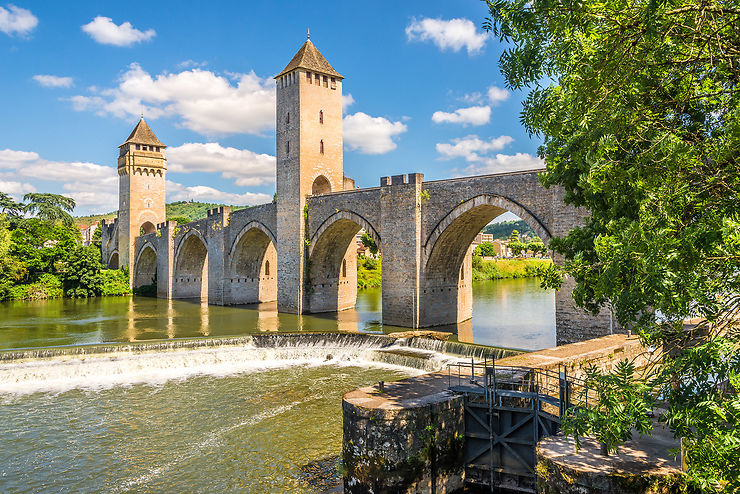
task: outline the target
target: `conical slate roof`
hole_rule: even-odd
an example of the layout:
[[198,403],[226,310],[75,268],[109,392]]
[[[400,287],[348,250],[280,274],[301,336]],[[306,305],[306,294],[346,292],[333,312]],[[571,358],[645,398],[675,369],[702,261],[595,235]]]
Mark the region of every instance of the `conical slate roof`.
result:
[[307,40],[295,55],[289,63],[275,78],[278,78],[287,73],[297,68],[302,68],[343,79],[343,76],[336,72],[334,69],[310,40]]
[[120,147],[126,144],[131,143],[167,147],[158,139],[142,117],[125,142]]

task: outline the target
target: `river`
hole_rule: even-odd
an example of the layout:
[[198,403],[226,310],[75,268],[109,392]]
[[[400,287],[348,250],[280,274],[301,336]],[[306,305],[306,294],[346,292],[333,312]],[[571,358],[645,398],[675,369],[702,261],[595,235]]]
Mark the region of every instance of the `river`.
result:
[[[418,348],[395,342],[391,348],[379,347],[375,336],[312,333],[382,333],[399,329],[380,326],[381,299],[379,290],[359,291],[357,309],[336,314],[301,316],[277,314],[274,306],[222,307],[136,297],[11,303],[0,304],[0,345],[6,358],[0,365],[0,492],[325,492],[338,487],[342,429],[341,397],[346,391],[382,380],[388,381],[443,368],[455,359],[444,349],[453,344],[418,342]],[[554,345],[554,294],[540,289],[536,280],[526,279],[475,283],[473,320],[453,328],[459,341],[530,350]],[[14,349],[57,346],[42,351]],[[51,358],[29,358],[38,354],[56,355]],[[281,335],[301,331],[303,336]],[[467,346],[477,353],[485,349]]]
[[[276,303],[247,306],[218,306],[181,301],[171,301],[142,297],[103,297],[92,299],[36,301],[0,303],[0,349],[7,349],[143,341],[158,339],[212,336],[234,336],[267,331],[370,332],[379,333],[404,330],[381,325],[381,293],[379,289],[358,290],[357,308],[337,313],[306,315],[278,314]],[[437,329],[454,332],[459,341],[495,346],[528,350],[536,350],[555,346],[555,295],[553,291],[541,289],[535,278],[474,282],[473,320],[455,326]]]

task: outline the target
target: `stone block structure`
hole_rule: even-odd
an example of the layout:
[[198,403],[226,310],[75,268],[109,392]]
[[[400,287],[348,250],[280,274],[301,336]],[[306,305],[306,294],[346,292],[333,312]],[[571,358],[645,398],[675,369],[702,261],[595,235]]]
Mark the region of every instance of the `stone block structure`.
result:
[[[165,221],[164,204],[165,148],[142,119],[120,149],[119,174],[121,178],[119,218],[111,224],[103,224],[103,261],[112,266],[131,266],[131,282],[135,288],[156,282],[159,297],[200,299],[213,304],[242,304],[277,300],[279,311],[295,313],[340,311],[354,306],[357,294],[355,237],[362,228],[375,240],[383,256],[382,287],[382,316],[384,324],[414,328],[457,324],[472,318],[471,242],[486,224],[507,210],[519,216],[547,243],[553,235],[562,235],[583,222],[585,212],[563,204],[563,189],[541,187],[537,170],[432,181],[425,181],[422,172],[380,178],[380,187],[356,189],[353,180],[344,176],[341,97],[343,80],[309,39],[275,78],[277,95],[276,123],[277,185],[276,202],[234,211],[225,206],[209,212],[207,218],[180,226]],[[593,317],[575,309],[571,299],[572,283],[566,283],[556,297],[557,343],[569,343],[613,332],[609,314]]]

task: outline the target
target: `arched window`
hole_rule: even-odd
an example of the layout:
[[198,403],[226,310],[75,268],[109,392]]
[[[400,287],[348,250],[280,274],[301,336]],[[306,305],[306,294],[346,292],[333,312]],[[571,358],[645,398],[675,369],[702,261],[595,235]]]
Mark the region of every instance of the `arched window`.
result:
[[331,186],[327,178],[326,179],[323,175],[319,175],[314,181],[312,185],[312,194],[323,194],[331,192]]
[[320,140],[320,153],[323,154],[324,154],[324,141],[322,140]]
[[265,276],[270,276],[270,265],[269,260],[266,260],[265,263],[265,267],[264,272]]
[[324,119],[323,110],[320,110],[319,113],[319,123],[322,124],[324,123]]
[[347,275],[346,259],[343,259],[342,264],[342,277],[346,277]]

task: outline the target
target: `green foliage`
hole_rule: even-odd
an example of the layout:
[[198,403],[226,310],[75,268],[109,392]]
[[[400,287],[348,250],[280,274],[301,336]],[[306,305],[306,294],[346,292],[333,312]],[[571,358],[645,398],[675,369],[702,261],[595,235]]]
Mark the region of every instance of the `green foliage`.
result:
[[357,284],[358,288],[381,288],[381,280],[382,264],[380,259],[374,259],[370,258],[358,257],[357,262]]
[[[585,387],[583,393],[588,392],[591,400],[595,394],[595,404],[588,406],[577,406],[570,409],[563,418],[562,427],[564,433],[574,437],[577,450],[581,445],[580,439],[587,435],[594,435],[606,448],[608,453],[616,453],[620,444],[631,437],[633,427],[639,434],[648,434],[652,429],[652,424],[648,414],[653,410],[655,400],[650,393],[651,387],[642,379],[635,377],[635,365],[631,362],[624,360],[617,363],[615,371],[610,374],[603,374],[594,366],[586,368]],[[585,395],[579,398],[585,401]]]
[[129,283],[129,275],[127,269],[102,269],[100,273],[102,282],[101,295],[108,296],[119,296],[131,294],[131,289]]
[[15,202],[9,194],[0,191],[0,213],[1,213],[10,217],[19,217],[24,209],[24,204]]
[[177,216],[175,217],[169,217],[168,216],[167,221],[175,221],[178,225],[182,225],[188,223],[192,221],[189,217],[185,216]]
[[[736,399],[740,364],[736,357],[740,336],[734,327],[740,304],[740,201],[736,200],[740,184],[740,35],[740,12],[736,0],[681,1],[620,1],[574,2],[559,0],[486,0],[491,16],[485,27],[510,45],[499,62],[510,89],[529,89],[520,119],[528,131],[544,137],[540,153],[548,165],[542,184],[563,186],[566,203],[589,210],[585,225],[549,242],[566,259],[565,272],[577,282],[573,295],[577,304],[593,312],[611,306],[620,324],[637,332],[644,342],[663,349],[660,371],[650,385],[667,397],[665,421],[685,442],[692,482],[701,489],[730,492],[740,489],[740,441],[731,431],[737,427]],[[635,414],[613,415],[610,425],[592,415],[593,430],[638,425]],[[703,316],[708,322],[690,331],[684,328],[683,319]],[[711,369],[726,369],[724,383]],[[547,283],[559,284],[553,269]]]
[[74,222],[70,214],[73,210],[75,206],[75,201],[71,198],[61,195],[49,193],[27,193],[23,199],[28,202],[23,207],[24,212],[36,215],[39,219],[52,225],[61,223],[69,227],[74,226]]
[[519,231],[515,229],[516,230],[512,230],[511,234],[510,234],[508,239],[510,243],[518,243],[520,240]]
[[481,232],[493,235],[494,239],[508,239],[514,230],[516,230],[523,236],[525,235],[531,237],[538,238],[534,232],[527,224],[524,220],[519,220],[515,221],[508,221],[497,223],[492,223],[483,228],[485,229]]
[[[205,218],[208,210],[227,205],[224,204],[180,201],[166,204],[166,217],[170,220],[176,220],[180,218],[188,218],[188,222],[194,221]],[[74,220],[77,225],[88,225],[99,221],[103,219],[112,220],[117,216],[117,211],[107,213],[75,217]],[[248,206],[235,206],[231,205],[233,211],[246,208]]]
[[363,232],[361,239],[361,243],[367,248],[368,248],[371,254],[376,255],[378,252],[378,248],[376,242],[368,232]]
[[62,271],[62,281],[64,293],[67,297],[76,298],[94,297],[101,294],[103,290],[103,276],[101,275],[102,265],[100,261],[99,252],[97,248],[91,246],[87,247],[79,246],[70,252],[67,258],[66,264]]
[[473,279],[477,281],[510,278],[520,278],[540,276],[542,272],[552,265],[550,259],[520,259],[516,260],[510,259],[484,260],[477,256],[473,256],[472,261],[473,275]]
[[[509,248],[515,256],[518,256],[523,254],[527,249],[527,244],[517,241],[511,241],[507,244]],[[518,234],[517,237],[518,239]]]
[[493,244],[489,242],[483,242],[477,246],[474,250],[474,256],[480,256],[493,257],[497,255],[495,248]]

